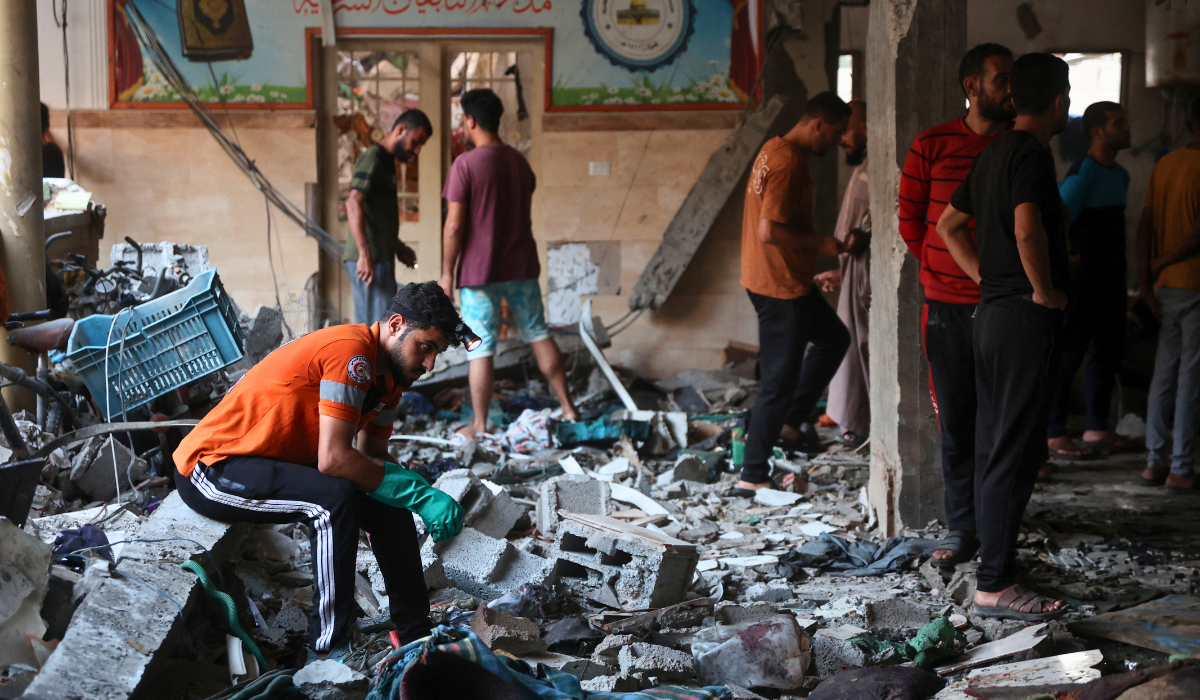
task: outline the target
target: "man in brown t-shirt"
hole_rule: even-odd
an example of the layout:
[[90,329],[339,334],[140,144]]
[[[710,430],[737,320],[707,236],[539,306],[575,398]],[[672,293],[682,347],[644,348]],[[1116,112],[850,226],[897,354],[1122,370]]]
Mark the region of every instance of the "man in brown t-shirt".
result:
[[823,92],[808,101],[797,124],[785,136],[772,138],[763,146],[752,168],[745,200],[742,247],[742,282],[758,314],[760,344],[759,367],[760,375],[759,392],[748,424],[743,474],[732,494],[750,496],[758,489],[773,487],[768,460],[776,439],[782,437],[791,448],[809,452],[820,451],[815,429],[808,421],[818,399],[841,364],[851,338],[840,318],[812,285],[817,255],[833,257],[856,246],[852,236],[846,242],[817,234],[812,220],[813,186],[808,166],[808,155],[823,155],[828,148],[839,143],[852,111],[834,92]]

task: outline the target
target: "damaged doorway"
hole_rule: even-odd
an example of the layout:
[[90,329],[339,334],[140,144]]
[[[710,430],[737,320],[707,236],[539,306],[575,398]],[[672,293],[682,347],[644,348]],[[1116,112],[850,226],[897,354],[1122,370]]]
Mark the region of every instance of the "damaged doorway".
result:
[[[356,160],[367,147],[381,139],[400,112],[413,107],[426,112],[435,130],[415,162],[397,163],[397,203],[401,218],[400,239],[416,251],[418,263],[414,270],[395,263],[398,283],[439,279],[441,267],[441,236],[445,210],[440,194],[452,160],[470,148],[461,131],[462,115],[457,102],[465,90],[490,87],[503,99],[506,108],[499,135],[523,153],[540,176],[540,140],[544,93],[544,45],[542,35],[428,39],[399,30],[383,30],[387,33],[356,36],[348,29],[333,48],[322,46],[318,35],[313,44],[318,133],[320,219],[331,234],[343,241],[350,235],[344,206]],[[324,255],[321,261],[321,285],[331,323],[348,322],[353,314],[349,280],[341,266]],[[541,196],[535,192],[532,217],[535,237],[541,240]]]

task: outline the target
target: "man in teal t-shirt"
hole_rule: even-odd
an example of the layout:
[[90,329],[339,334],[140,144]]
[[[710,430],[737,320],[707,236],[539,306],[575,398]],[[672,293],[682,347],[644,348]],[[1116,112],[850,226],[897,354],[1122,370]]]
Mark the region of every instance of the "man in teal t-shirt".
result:
[[1117,435],[1108,425],[1111,396],[1123,354],[1127,292],[1125,211],[1130,175],[1115,159],[1118,152],[1132,145],[1127,113],[1115,102],[1097,102],[1086,108],[1082,127],[1092,142],[1087,154],[1074,165],[1058,186],[1063,201],[1072,216],[1068,236],[1072,261],[1071,270],[1073,294],[1065,312],[1064,348],[1053,384],[1047,439],[1051,456],[1077,456],[1082,450],[1067,434],[1067,413],[1072,380],[1086,358],[1085,389],[1086,422],[1083,437],[1084,448],[1127,449],[1134,445]]
[[356,324],[370,324],[382,318],[397,290],[394,263],[395,256],[410,268],[416,264],[416,253],[398,239],[400,221],[395,162],[415,159],[432,134],[432,126],[427,116],[419,110],[411,109],[400,114],[383,140],[367,149],[356,162],[346,205],[350,234],[345,244],[344,265],[351,280]]

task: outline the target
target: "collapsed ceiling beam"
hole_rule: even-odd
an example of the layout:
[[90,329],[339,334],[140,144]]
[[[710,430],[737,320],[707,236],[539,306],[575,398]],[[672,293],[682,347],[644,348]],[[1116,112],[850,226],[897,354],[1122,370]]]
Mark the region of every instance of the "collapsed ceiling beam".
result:
[[659,247],[643,271],[629,299],[630,311],[661,308],[682,276],[724,206],[735,193],[741,180],[769,134],[778,133],[775,122],[791,112],[785,109],[789,99],[777,94],[762,105],[745,120],[713,155],[666,230]]

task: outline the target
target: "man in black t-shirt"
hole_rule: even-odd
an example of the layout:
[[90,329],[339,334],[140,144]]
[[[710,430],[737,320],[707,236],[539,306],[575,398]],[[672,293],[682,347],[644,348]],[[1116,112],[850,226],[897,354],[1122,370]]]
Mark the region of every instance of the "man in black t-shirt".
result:
[[[1069,265],[1063,212],[1049,140],[1066,127],[1070,90],[1067,63],[1047,53],[1030,53],[1015,61],[1011,75],[1012,99],[1018,115],[1013,130],[1001,136],[981,152],[940,218],[936,227],[958,265],[981,286],[981,301],[972,330],[978,407],[976,422],[976,515],[981,554],[973,612],[980,616],[1034,621],[1055,618],[1066,612],[1063,603],[1023,589],[1015,580],[1016,545],[1022,517],[1039,470],[1047,455],[1046,438],[1050,394],[1048,388],[1057,359],[1069,278]],[[973,216],[978,249],[967,226]]]

